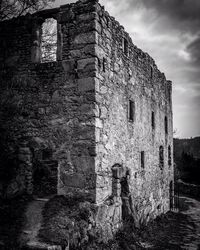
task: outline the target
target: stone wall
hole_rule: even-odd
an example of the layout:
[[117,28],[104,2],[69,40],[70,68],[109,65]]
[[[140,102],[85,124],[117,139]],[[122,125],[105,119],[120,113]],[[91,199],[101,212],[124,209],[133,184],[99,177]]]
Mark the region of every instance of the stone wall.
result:
[[[112,194],[112,165],[118,163],[130,169],[130,176],[129,185],[133,203],[132,205],[135,212],[135,220],[140,223],[154,217],[159,214],[169,210],[169,185],[171,180],[173,180],[173,159],[171,159],[171,165],[168,164],[168,149],[169,145],[173,150],[172,125],[172,108],[171,95],[172,87],[171,82],[166,80],[164,74],[159,71],[152,58],[146,53],[134,46],[131,39],[122,26],[101,7],[99,7],[97,19],[98,41],[96,49],[99,60],[104,63],[102,69],[98,71],[98,89],[96,92],[96,102],[99,116],[96,120],[96,131],[97,155],[95,163],[95,167],[97,175],[97,201],[100,202],[108,196]],[[161,145],[164,149],[164,167],[161,169],[159,161],[159,148]],[[133,121],[130,121],[128,112],[130,99],[133,103],[134,107],[134,114]],[[141,152],[144,151],[144,169],[141,165]],[[155,129],[152,125],[152,111],[154,115]],[[165,117],[167,117],[168,124],[165,126]],[[166,133],[164,126],[168,127]]]
[[[0,23],[0,120],[1,128],[0,133],[1,147],[5,157],[1,159],[2,173],[13,164],[17,176],[21,172],[18,153],[20,143],[24,144],[28,155],[27,164],[29,170],[21,180],[24,184],[26,191],[31,192],[34,175],[37,164],[47,160],[58,165],[57,188],[57,194],[77,193],[86,193],[96,203],[104,207],[110,199],[116,201],[113,211],[118,210],[117,214],[124,213],[121,209],[128,209],[135,219],[136,224],[142,223],[169,209],[169,184],[173,179],[173,161],[171,84],[159,70],[150,56],[134,46],[131,39],[122,26],[99,5],[98,1],[86,0],[81,0],[76,3],[62,6],[56,9],[43,11],[38,13]],[[41,63],[41,26],[45,19],[52,17],[58,22],[57,54],[57,62]],[[129,177],[118,175],[114,177],[113,167],[118,166],[126,170]],[[46,151],[52,152],[48,159],[42,159]],[[168,147],[171,146],[171,163],[169,164]],[[118,216],[117,225],[121,220],[121,216]],[[9,159],[6,166],[5,158]],[[161,146],[162,152],[158,152]],[[55,177],[53,181],[55,187]]]
[[[95,193],[95,171],[94,167],[95,149],[95,81],[94,76],[98,61],[95,55],[94,45],[95,41],[95,27],[94,23],[95,13],[95,0],[87,3],[79,2],[75,4],[62,6],[58,9],[43,11],[31,16],[27,15],[18,19],[14,19],[0,23],[0,101],[1,147],[5,156],[1,163],[2,172],[16,162],[15,169],[17,173],[21,172],[18,156],[19,143],[23,142],[30,149],[32,161],[37,162],[41,161],[44,150],[52,150],[52,160],[58,161],[58,174],[57,189],[59,194],[64,194],[73,190],[86,191],[94,197]],[[58,39],[57,62],[40,63],[40,56],[41,24],[49,17],[55,18],[58,23]],[[35,170],[34,168],[28,175],[30,181]],[[11,157],[9,164],[5,165],[5,159]],[[14,187],[17,193],[20,185]],[[4,191],[8,185],[4,185]]]

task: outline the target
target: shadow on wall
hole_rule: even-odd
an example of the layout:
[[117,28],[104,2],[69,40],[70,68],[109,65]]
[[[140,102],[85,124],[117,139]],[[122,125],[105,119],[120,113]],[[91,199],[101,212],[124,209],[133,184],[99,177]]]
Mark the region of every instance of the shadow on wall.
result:
[[53,152],[52,150],[47,148],[42,151],[42,155],[41,159],[39,159],[35,158],[33,166],[33,194],[37,196],[38,197],[43,197],[57,194],[58,170],[58,163],[57,161],[53,159]]
[[47,144],[43,140],[39,138],[35,138],[29,139],[26,138],[17,144],[13,146],[12,144],[8,145],[1,143],[0,147],[1,151],[0,164],[0,197],[8,199],[16,197],[23,194],[34,195],[38,197],[43,197],[57,194],[58,170],[58,162],[53,159],[53,150],[49,148]]
[[[120,197],[122,201],[122,221],[125,222],[128,220],[134,221],[134,214],[133,207],[133,203],[131,195],[129,186],[130,170],[127,168],[119,164],[115,164],[112,168],[113,179],[112,184],[112,192],[114,197]],[[134,225],[136,223],[135,221]]]

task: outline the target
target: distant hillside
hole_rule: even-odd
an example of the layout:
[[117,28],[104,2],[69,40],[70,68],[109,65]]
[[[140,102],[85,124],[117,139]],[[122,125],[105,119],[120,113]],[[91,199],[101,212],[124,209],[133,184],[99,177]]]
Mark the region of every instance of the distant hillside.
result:
[[195,137],[197,138],[185,139],[174,139],[174,151],[175,171],[175,180],[181,179],[185,182],[200,185],[200,137]]
[[182,153],[183,152],[188,154],[193,155],[194,158],[199,158],[200,160],[200,137],[194,137],[196,138],[186,139],[174,139],[174,154],[176,159],[181,157]]

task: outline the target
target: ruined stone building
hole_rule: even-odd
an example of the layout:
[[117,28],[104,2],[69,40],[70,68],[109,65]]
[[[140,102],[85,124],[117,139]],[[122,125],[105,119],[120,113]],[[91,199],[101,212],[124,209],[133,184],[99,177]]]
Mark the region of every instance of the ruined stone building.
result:
[[[80,0],[75,3],[63,5],[58,8],[42,11],[32,15],[28,14],[22,17],[0,22],[0,129],[1,151],[1,180],[0,189],[1,195],[10,197],[25,192],[40,197],[51,196],[55,194],[64,195],[71,193],[80,193],[86,195],[91,201],[99,206],[106,204],[109,199],[113,200],[113,205],[107,205],[107,215],[110,207],[114,208],[116,218],[112,221],[119,226],[125,207],[129,206],[135,221],[139,224],[168,211],[173,204],[172,196],[173,190],[173,164],[172,89],[172,85],[158,69],[154,61],[148,54],[137,48],[131,38],[120,24],[104,10],[97,0]],[[55,46],[50,50],[44,48],[43,43],[45,39],[43,26],[53,18]]]

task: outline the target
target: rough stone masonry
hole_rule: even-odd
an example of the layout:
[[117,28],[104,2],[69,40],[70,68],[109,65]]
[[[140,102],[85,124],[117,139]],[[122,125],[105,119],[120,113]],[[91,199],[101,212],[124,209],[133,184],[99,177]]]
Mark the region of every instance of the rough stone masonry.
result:
[[[136,224],[144,223],[162,213],[166,212],[173,207],[173,146],[172,103],[171,97],[172,91],[172,85],[158,69],[153,59],[146,53],[136,47],[127,33],[119,23],[104,10],[97,0],[79,0],[78,2],[61,6],[55,9],[46,10],[33,14],[11,19],[0,23],[0,146],[1,153],[0,160],[1,169],[0,192],[2,197],[12,197],[25,192],[40,197],[50,196],[55,194],[64,195],[71,193],[82,193],[87,196],[107,214],[116,229],[127,215],[133,216]],[[49,17],[57,20],[57,45],[56,60],[43,63],[41,46],[42,38],[42,25]]]

